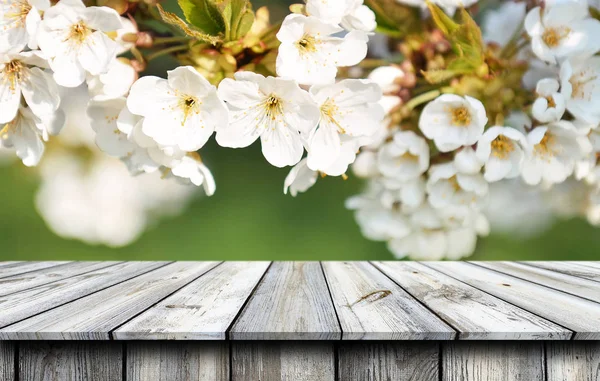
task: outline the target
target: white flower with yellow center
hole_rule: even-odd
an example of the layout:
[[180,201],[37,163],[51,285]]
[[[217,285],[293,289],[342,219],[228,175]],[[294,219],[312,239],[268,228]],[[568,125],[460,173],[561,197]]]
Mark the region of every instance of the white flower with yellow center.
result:
[[0,55],[0,123],[7,123],[15,117],[23,96],[31,111],[40,118],[49,117],[58,109],[60,102],[60,97],[58,93],[58,87],[50,74],[42,69],[47,66],[46,61],[41,57],[38,51],[32,51],[16,54]]
[[481,136],[488,119],[483,104],[478,100],[467,96],[463,97],[451,94],[446,94],[441,96],[426,105],[421,114],[419,122],[419,127],[426,137],[433,140],[437,148],[442,152],[450,152],[462,146],[467,146],[475,144]]
[[565,111],[566,106],[564,96],[559,92],[560,84],[556,79],[550,78],[539,80],[536,87],[536,92],[538,96],[532,107],[532,114],[535,119],[543,123],[548,123],[558,121],[561,119]]
[[286,17],[277,35],[281,44],[279,48],[276,64],[276,71],[279,76],[296,80],[300,84],[308,85],[317,84],[324,84],[333,82],[337,74],[337,67],[356,65],[366,57],[368,36],[362,31],[350,31],[343,38],[332,36],[344,30],[333,24],[326,23],[315,17],[293,14]]
[[34,166],[38,164],[44,152],[44,141],[48,140],[49,135],[56,135],[60,130],[64,124],[64,114],[58,113],[46,119],[42,120],[33,113],[30,108],[20,107],[14,119],[0,127],[0,146],[7,148],[14,148],[18,157],[22,159],[24,165],[29,166]]
[[[320,109],[321,116],[318,127],[312,130],[308,138],[308,167],[316,171],[325,171],[342,156],[342,145],[355,138],[374,135],[376,127],[380,124],[384,116],[383,108],[377,103],[381,98],[381,90],[379,86],[366,80],[348,79],[332,85],[316,85],[310,88],[310,92]],[[348,157],[352,161],[345,163],[346,167],[354,161],[354,157]],[[351,150],[356,152],[358,146]]]
[[411,131],[395,132],[392,140],[384,145],[378,152],[378,167],[380,171],[384,176],[393,178],[402,181],[410,181],[415,179],[427,171],[430,161],[430,156],[429,147],[426,140]]
[[228,125],[228,112],[224,103],[218,98],[216,88],[194,69],[188,65],[168,72],[168,80],[152,76],[143,77],[134,83],[127,99],[127,107],[134,114],[144,117],[143,126],[143,133],[155,140],[157,144],[165,146],[177,146],[181,150],[189,152],[198,150],[206,143],[217,127],[222,127]]
[[477,144],[476,154],[480,162],[485,163],[485,168],[484,179],[489,182],[495,182],[507,178],[514,178],[519,176],[524,158],[525,153],[523,147],[527,147],[527,142],[525,136],[516,129],[509,127],[494,126],[485,131]]
[[574,59],[565,61],[561,67],[560,77],[561,81],[561,93],[566,101],[566,108],[572,115],[581,120],[588,123],[598,125],[600,122],[600,89],[600,57],[597,56],[585,59]]
[[220,146],[234,148],[240,148],[249,146],[260,137],[263,153],[268,162],[276,167],[293,166],[301,160],[304,149],[301,134],[307,136],[316,126],[320,118],[320,109],[309,93],[301,89],[295,81],[280,78],[270,77],[265,78],[261,75],[248,72],[237,72],[234,79],[224,79],[219,86],[219,95],[226,103],[231,114],[229,124],[220,125],[216,133],[216,140]]
[[545,8],[537,7],[531,10],[527,15],[525,21],[525,28],[531,38],[533,52],[541,59],[547,62],[554,63],[576,55],[583,54],[592,55],[600,49],[600,45],[594,38],[600,34],[600,21],[590,18],[586,1],[578,0],[557,0],[555,1],[548,1]]
[[62,0],[56,5],[47,10],[40,25],[38,35],[38,43],[41,50],[49,59],[49,64],[54,73],[54,78],[59,85],[67,87],[76,87],[83,83],[87,74],[98,75],[108,71],[110,63],[115,59],[118,47],[117,43],[106,34],[122,28],[121,18],[114,9],[106,7],[87,7],[79,0]]
[[471,175],[460,173],[453,163],[449,162],[432,166],[429,172],[429,178],[426,187],[427,192],[429,196],[429,203],[435,208],[455,207],[460,208],[466,207],[471,208],[479,206],[486,196],[488,192],[489,187],[482,175],[478,174]]
[[587,137],[579,135],[572,123],[565,121],[560,121],[544,126],[537,127],[530,132],[527,137],[528,144],[532,149],[531,153],[527,154],[522,169],[522,178],[528,185],[549,184],[555,184],[563,182],[573,173],[576,162],[585,158],[592,150],[591,143]]
[[32,49],[37,48],[36,39],[37,30],[41,20],[40,11],[46,11],[50,6],[50,0],[0,0],[0,53],[15,53],[20,51],[27,46]]

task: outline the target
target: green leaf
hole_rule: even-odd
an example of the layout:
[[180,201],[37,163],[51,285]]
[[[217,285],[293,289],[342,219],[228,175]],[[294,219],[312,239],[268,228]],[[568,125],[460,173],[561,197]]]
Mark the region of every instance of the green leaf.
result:
[[436,25],[445,35],[451,44],[453,50],[457,57],[449,66],[447,69],[456,73],[456,75],[461,74],[475,73],[485,62],[485,47],[482,36],[481,30],[468,12],[463,8],[459,13],[459,20],[456,22],[445,14],[442,9],[428,1],[428,6]]
[[229,0],[223,10],[222,14],[225,24],[225,36],[228,41],[234,41],[246,35],[250,29],[254,21],[254,14],[251,8],[251,3],[247,0]]
[[214,45],[222,41],[220,37],[210,35],[197,30],[190,26],[183,20],[176,15],[172,13],[165,11],[159,3],[157,6],[161,17],[165,22],[169,24],[177,27],[183,31],[187,35],[201,41],[205,41],[210,43]]
[[178,3],[183,12],[186,19],[189,23],[203,32],[213,36],[216,36],[225,33],[226,28],[224,19],[217,5],[212,0],[178,0]]
[[415,7],[411,7],[401,4],[396,0],[365,0],[365,4],[375,13],[377,24],[377,31],[392,37],[401,38],[412,32],[416,32],[420,30],[422,26],[419,9]]

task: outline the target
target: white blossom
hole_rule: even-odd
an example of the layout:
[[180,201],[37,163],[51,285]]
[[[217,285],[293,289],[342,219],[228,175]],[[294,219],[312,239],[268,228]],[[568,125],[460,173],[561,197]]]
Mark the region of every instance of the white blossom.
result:
[[514,178],[519,176],[525,155],[524,147],[527,147],[527,142],[525,136],[516,129],[509,127],[494,126],[486,130],[480,139],[477,145],[476,154],[480,162],[485,163],[485,170],[484,177],[487,182],[495,182],[507,178]]
[[227,126],[228,122],[228,112],[226,106],[219,98],[215,87],[210,83],[192,67],[184,66],[168,72],[168,80],[152,76],[143,77],[134,83],[127,99],[127,107],[134,114],[144,117],[142,132],[156,141],[159,145],[179,147],[183,151],[195,151],[203,147],[217,127]]
[[573,124],[567,121],[561,121],[534,128],[527,136],[527,141],[533,150],[526,156],[522,170],[522,178],[528,185],[537,185],[543,182],[547,184],[554,184],[563,182],[573,173],[576,162],[584,158],[592,149],[588,138],[579,136]]
[[569,1],[559,1],[549,2],[544,9],[538,6],[529,12],[525,20],[525,27],[532,40],[532,49],[539,58],[547,62],[553,63],[581,54],[593,55],[600,49],[600,45],[592,37],[600,34],[600,22],[588,16],[587,1],[575,0]]
[[41,21],[40,11],[46,11],[50,6],[50,0],[0,0],[0,54],[12,53],[16,53],[22,50],[27,46],[31,49],[37,49],[36,37],[38,27]]
[[467,174],[459,173],[454,164],[450,163],[440,164],[432,166],[429,172],[429,178],[426,187],[429,198],[429,202],[434,208],[457,207],[459,208],[464,207],[470,208],[479,206],[486,197],[488,190],[488,184],[480,174],[475,174],[471,175]]
[[466,174],[479,174],[484,164],[478,157],[475,150],[472,147],[468,146],[462,148],[455,154],[453,162],[458,172]]
[[115,59],[118,47],[117,43],[107,36],[106,32],[115,31],[122,28],[121,18],[114,9],[106,7],[87,7],[79,0],[61,0],[59,3],[47,10],[40,25],[38,35],[38,43],[41,50],[49,59],[50,66],[54,73],[54,78],[59,85],[67,87],[76,87],[83,83],[87,73],[94,75],[105,73],[109,68],[110,63]]
[[294,198],[299,193],[305,192],[315,184],[318,178],[318,172],[310,169],[307,164],[307,159],[304,159],[294,166],[286,177],[284,183],[284,194],[290,193]]
[[536,88],[536,92],[538,96],[532,107],[532,114],[534,118],[543,123],[547,123],[559,121],[562,117],[565,111],[566,106],[564,97],[559,91],[560,85],[558,81],[552,78],[547,78],[539,81]]
[[89,92],[96,98],[115,98],[127,96],[133,84],[138,78],[138,74],[127,60],[121,58],[112,61],[106,73],[88,79]]
[[429,167],[429,147],[426,141],[412,131],[403,131],[394,133],[392,140],[381,147],[378,154],[378,167],[381,173],[385,176],[394,178],[403,181],[407,181],[414,180],[427,171]]
[[565,61],[561,67],[560,75],[561,81],[561,93],[566,101],[566,109],[577,118],[589,123],[597,125],[600,123],[600,91],[600,57],[592,57],[585,59],[574,59]]
[[285,18],[277,36],[281,44],[279,48],[276,64],[277,74],[282,77],[294,79],[299,83],[308,85],[317,84],[324,84],[333,82],[337,73],[337,67],[356,65],[366,57],[368,36],[362,31],[351,31],[343,37],[332,36],[344,30],[333,24],[328,24],[315,17],[292,14]]
[[483,39],[487,42],[493,42],[501,46],[505,46],[515,34],[523,29],[523,24],[526,14],[526,4],[522,2],[505,1],[496,9],[490,9],[485,15],[482,24]]
[[376,28],[375,15],[367,6],[363,5],[363,0],[306,0],[306,12],[309,16],[313,16],[326,23],[333,24],[341,24],[346,30],[361,30],[367,32],[373,31]]
[[38,51],[32,51],[15,54],[0,55],[0,123],[7,123],[15,117],[23,96],[26,103],[34,114],[41,118],[50,117],[58,109],[60,102],[60,97],[58,93],[58,88],[51,75],[42,69],[47,65],[45,61]]
[[268,162],[277,167],[281,167],[294,165],[300,161],[304,150],[300,133],[307,135],[314,129],[320,118],[320,111],[318,106],[308,93],[300,88],[295,81],[279,78],[267,77],[247,72],[237,72],[234,79],[224,79],[219,86],[219,95],[226,103],[231,113],[230,124],[221,124],[217,130],[216,137],[218,144],[224,147],[239,148],[248,146],[260,137],[263,153]]
[[216,186],[214,178],[208,167],[204,164],[199,155],[195,152],[191,152],[182,157],[179,161],[170,168],[170,173],[185,184],[190,183],[196,186],[203,186],[204,191],[208,196],[212,196],[216,190]]
[[54,135],[58,133],[64,124],[64,116],[61,112],[43,120],[38,117],[28,108],[24,107],[20,107],[14,119],[0,127],[0,146],[7,148],[14,148],[18,157],[22,160],[24,165],[29,166],[34,166],[38,164],[44,152],[45,147],[43,142],[48,140],[50,134]]
[[[382,122],[384,115],[383,108],[377,103],[381,97],[381,89],[375,84],[365,80],[347,79],[332,85],[316,85],[310,88],[310,92],[320,109],[320,120],[318,126],[309,133],[308,140],[308,157],[307,164],[310,169],[317,171],[324,171],[341,158],[343,153],[342,144],[351,144],[350,140],[359,137],[370,136],[375,133],[375,127]],[[347,167],[354,159],[354,155],[349,156],[350,161],[340,165]],[[356,152],[358,147],[350,147],[351,152]]]
[[483,104],[478,100],[467,96],[463,97],[451,94],[444,94],[426,105],[421,114],[419,122],[419,127],[426,137],[433,140],[437,148],[442,152],[447,152],[452,151],[462,146],[466,146],[475,144],[481,136],[488,119]]

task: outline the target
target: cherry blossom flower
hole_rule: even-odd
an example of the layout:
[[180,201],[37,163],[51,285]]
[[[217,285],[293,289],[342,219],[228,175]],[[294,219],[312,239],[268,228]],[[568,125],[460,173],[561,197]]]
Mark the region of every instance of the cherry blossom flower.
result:
[[560,85],[558,81],[552,78],[547,78],[539,81],[536,88],[536,91],[539,97],[534,103],[532,107],[532,114],[534,118],[543,123],[547,123],[559,121],[562,117],[565,111],[566,106],[564,97],[559,91]]
[[308,93],[300,88],[297,83],[291,80],[269,77],[247,72],[237,72],[234,79],[224,79],[219,86],[219,95],[226,103],[231,113],[230,124],[221,124],[217,130],[216,137],[218,144],[224,147],[236,148],[247,147],[260,137],[263,153],[268,162],[276,167],[293,166],[301,160],[304,149],[301,134],[308,135],[316,126],[320,118],[320,111],[318,106]]
[[281,41],[276,63],[277,74],[282,77],[294,79],[299,83],[307,85],[318,84],[332,83],[337,75],[337,67],[356,65],[366,57],[368,36],[362,31],[353,31],[346,34],[343,38],[332,36],[344,30],[339,27],[322,21],[316,17],[293,14],[286,17],[276,37]]
[[488,192],[488,184],[480,174],[475,174],[471,175],[459,173],[455,166],[451,163],[440,164],[432,166],[429,172],[429,177],[426,188],[429,195],[429,202],[434,208],[457,207],[471,207],[479,205],[484,199]]
[[600,123],[600,107],[598,107],[600,100],[600,57],[592,57],[585,59],[574,59],[565,61],[561,67],[560,73],[561,85],[561,93],[565,100],[567,110],[577,118],[589,123],[597,125]]
[[210,83],[192,67],[186,66],[169,71],[167,80],[152,76],[143,77],[134,83],[127,99],[127,107],[134,114],[144,117],[142,132],[156,141],[159,145],[179,147],[183,151],[195,151],[203,147],[217,127],[222,127],[228,125],[228,112],[226,106],[219,98],[215,87]]
[[34,166],[38,164],[44,152],[44,141],[48,140],[50,134],[54,135],[58,133],[64,124],[64,114],[58,113],[44,120],[35,115],[30,108],[20,107],[15,118],[0,128],[0,145],[6,148],[14,148],[18,157],[22,159],[24,165],[29,166]]
[[537,7],[529,11],[525,20],[525,27],[532,40],[532,50],[541,59],[547,62],[554,63],[576,55],[583,54],[592,55],[600,49],[600,45],[592,37],[600,34],[600,21],[588,17],[587,1],[573,0],[563,0],[549,1],[545,8]]
[[106,32],[115,31],[122,28],[121,18],[114,9],[106,7],[87,7],[79,0],[61,0],[59,3],[47,10],[40,25],[38,35],[38,43],[42,51],[49,59],[50,68],[54,71],[54,78],[59,85],[67,87],[76,87],[83,83],[87,73],[94,75],[105,73],[109,68],[110,63],[115,59],[118,47],[117,43],[107,36]]
[[382,146],[378,154],[378,166],[381,173],[385,176],[394,178],[403,181],[408,181],[413,180],[426,172],[429,167],[429,147],[426,141],[411,131],[396,132],[391,141]]
[[446,94],[441,96],[426,105],[421,114],[419,122],[419,127],[426,137],[433,140],[437,148],[442,152],[448,152],[463,146],[475,144],[481,136],[488,119],[483,104],[478,100],[468,96],[462,97],[451,94]]
[[38,27],[41,21],[40,11],[46,11],[50,6],[50,0],[0,0],[0,53],[4,54],[9,53],[17,53],[27,46],[31,49],[37,49],[36,37]]
[[284,194],[290,193],[294,198],[299,193],[305,192],[315,184],[318,178],[318,172],[310,169],[307,164],[307,159],[303,159],[291,169],[290,173],[286,177],[284,183]]
[[[382,122],[384,115],[383,108],[377,103],[381,97],[381,89],[375,84],[365,80],[346,79],[333,85],[316,85],[310,88],[310,92],[320,109],[321,116],[318,127],[312,130],[308,138],[308,158],[307,165],[314,171],[324,171],[343,156],[342,144],[351,144],[348,140],[359,137],[370,136],[375,133],[375,127]],[[354,160],[354,155],[349,156],[350,161],[345,163],[345,168]],[[350,148],[350,152],[356,152],[358,146]]]
[[520,175],[522,165],[525,156],[525,152],[523,147],[527,147],[527,142],[525,136],[516,129],[509,127],[494,126],[485,131],[477,145],[476,154],[480,162],[485,163],[485,170],[484,177],[487,182],[495,182],[507,178],[514,178]]
[[575,126],[567,121],[560,121],[544,126],[536,127],[527,136],[528,143],[532,148],[531,154],[526,155],[522,170],[522,178],[528,185],[537,185],[543,182],[547,184],[554,184],[564,182],[573,172],[577,161],[582,159],[593,150],[589,140],[578,135]]
[[49,73],[43,70],[47,65],[43,57],[36,51],[0,56],[0,123],[6,123],[12,120],[16,115],[21,103],[22,96],[33,113],[40,118],[49,117],[58,109],[60,102],[57,86]]

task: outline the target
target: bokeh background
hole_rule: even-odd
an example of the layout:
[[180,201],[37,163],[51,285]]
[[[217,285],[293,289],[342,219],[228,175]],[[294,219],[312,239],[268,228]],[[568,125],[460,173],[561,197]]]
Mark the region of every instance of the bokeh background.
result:
[[[202,151],[203,158],[215,176],[218,191],[212,198],[198,197],[177,217],[164,218],[151,226],[135,243],[123,248],[112,248],[59,238],[49,229],[37,212],[33,201],[40,182],[37,170],[25,168],[18,160],[0,167],[0,260],[274,260],[387,260],[392,258],[384,243],[372,242],[363,238],[354,220],[352,212],[344,208],[345,199],[361,190],[362,183],[353,177],[345,181],[339,178],[322,178],[310,191],[295,198],[282,194],[283,181],[289,170],[273,168],[263,159],[258,142],[249,149],[237,150],[219,148],[212,140]],[[579,219],[571,219],[551,223],[549,228],[540,235],[525,237],[512,233],[495,233],[479,242],[477,252],[471,259],[486,260],[600,260],[600,230]],[[252,1],[256,6],[269,5],[274,19],[285,16],[287,4],[283,1]],[[170,63],[166,60],[151,69],[158,72],[169,67]],[[176,10],[175,0],[167,0],[167,9]]]

